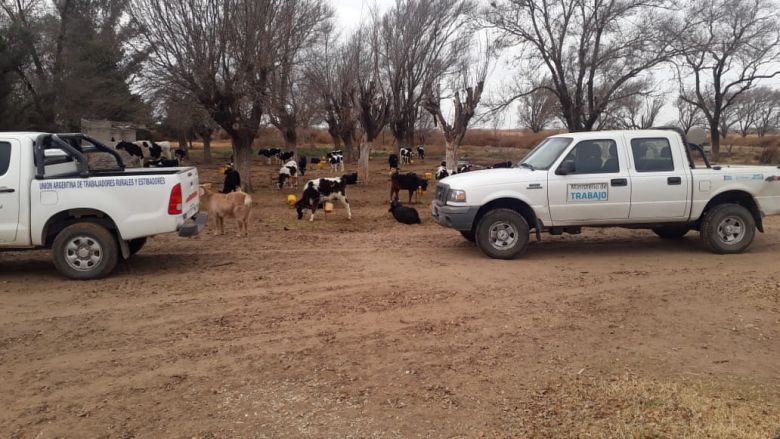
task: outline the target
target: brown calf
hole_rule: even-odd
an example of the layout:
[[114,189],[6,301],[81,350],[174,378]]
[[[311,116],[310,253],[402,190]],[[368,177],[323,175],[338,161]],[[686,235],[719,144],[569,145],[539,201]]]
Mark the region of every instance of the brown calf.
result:
[[251,210],[252,200],[251,196],[241,191],[232,192],[227,194],[214,192],[201,186],[200,191],[200,205],[202,210],[206,210],[210,216],[215,218],[217,230],[217,235],[224,235],[224,218],[235,218],[238,225],[238,232],[237,236],[248,236],[248,223]]

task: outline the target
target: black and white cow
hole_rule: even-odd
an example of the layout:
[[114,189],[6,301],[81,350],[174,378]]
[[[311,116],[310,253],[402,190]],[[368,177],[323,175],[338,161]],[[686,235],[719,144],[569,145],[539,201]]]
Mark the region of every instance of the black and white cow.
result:
[[171,160],[163,158],[159,158],[154,160],[150,160],[147,164],[148,167],[161,168],[179,167],[180,163],[178,159],[171,159]]
[[267,162],[270,166],[271,162],[271,159],[278,156],[281,152],[282,151],[278,148],[262,148],[264,149],[260,149],[258,155],[267,159]]
[[340,172],[344,172],[344,163],[343,154],[341,150],[335,150],[327,154],[328,161],[331,167],[331,172],[334,173]]
[[298,170],[301,176],[305,176],[305,175],[307,168],[307,157],[303,155],[299,155],[298,164]]
[[144,160],[144,155],[142,147],[133,143],[125,141],[121,141],[116,145],[115,149],[120,150],[124,150],[130,155],[134,157],[138,157],[143,164]]
[[418,189],[427,190],[428,182],[425,178],[421,177],[414,173],[401,174],[397,172],[394,172],[391,178],[390,200],[398,200],[400,190],[407,190],[409,193],[409,203],[412,203],[412,197]]
[[388,157],[388,163],[389,167],[391,170],[396,169],[398,169],[399,165],[399,159],[398,155],[394,154],[390,154]]
[[440,180],[449,176],[450,175],[448,169],[447,171],[446,162],[442,161],[440,165],[436,170],[435,175],[436,180]]
[[411,149],[405,148],[401,148],[400,151],[401,164],[403,165],[407,165],[411,163],[412,153]]
[[417,155],[421,161],[424,161],[425,159],[425,149],[424,145],[418,145],[416,149],[417,151]]
[[356,185],[358,182],[358,174],[359,173],[355,172],[350,174],[346,174],[342,177],[344,177],[347,185]]
[[293,151],[283,151],[278,154],[277,157],[282,163],[285,163],[289,161],[295,156],[295,152]]
[[289,184],[297,188],[297,176],[299,172],[298,165],[294,160],[290,160],[281,167],[279,171],[277,185],[280,190],[284,188],[285,185],[289,180]]
[[323,178],[312,180],[306,183],[305,188],[300,200],[295,205],[299,220],[303,218],[303,212],[306,208],[311,210],[310,221],[314,222],[314,216],[317,209],[320,205],[326,201],[338,200],[344,205],[347,211],[348,219],[352,219],[351,209],[346,194],[347,179],[343,176],[339,178]]

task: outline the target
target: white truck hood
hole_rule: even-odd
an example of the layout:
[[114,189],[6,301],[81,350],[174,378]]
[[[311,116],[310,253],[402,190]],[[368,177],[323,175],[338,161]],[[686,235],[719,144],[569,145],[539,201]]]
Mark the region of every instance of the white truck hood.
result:
[[458,189],[467,189],[471,187],[478,187],[527,182],[546,182],[547,176],[547,171],[533,171],[528,168],[502,168],[498,169],[492,169],[475,171],[453,175],[441,180],[442,183],[447,185],[451,188]]

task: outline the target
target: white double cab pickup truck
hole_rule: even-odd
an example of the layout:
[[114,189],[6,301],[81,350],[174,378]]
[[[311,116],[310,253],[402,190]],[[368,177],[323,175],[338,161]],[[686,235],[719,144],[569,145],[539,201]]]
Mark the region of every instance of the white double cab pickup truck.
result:
[[[116,267],[120,258],[127,259],[140,250],[148,237],[176,231],[182,236],[193,236],[202,230],[208,218],[199,211],[199,186],[197,169],[193,168],[126,169],[120,156],[111,148],[82,134],[0,133],[0,250],[18,250],[51,248],[55,267],[64,275],[74,279],[94,279],[108,276]],[[89,154],[109,154],[117,164],[99,169],[89,169]]]
[[[763,232],[762,217],[780,214],[780,168],[769,166],[711,166],[702,152],[703,134],[687,140],[683,130],[664,129],[570,133],[550,136],[531,151],[516,168],[485,170],[454,175],[439,181],[431,208],[434,220],[441,225],[458,230],[491,258],[513,259],[525,251],[530,240],[529,231],[534,230],[537,239],[541,239],[541,232],[578,234],[583,227],[621,227],[652,230],[663,239],[680,239],[692,230],[697,230],[704,245],[713,252],[722,254],[743,252],[751,245],[757,229]],[[702,155],[703,165],[695,165],[694,153]]]

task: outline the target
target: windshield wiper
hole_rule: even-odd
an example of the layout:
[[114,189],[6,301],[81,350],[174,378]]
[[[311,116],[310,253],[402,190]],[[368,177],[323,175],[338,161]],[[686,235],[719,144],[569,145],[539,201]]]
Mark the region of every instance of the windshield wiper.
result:
[[536,170],[534,166],[528,163],[524,163],[526,162],[520,164],[521,167],[526,167],[533,171],[535,171]]

